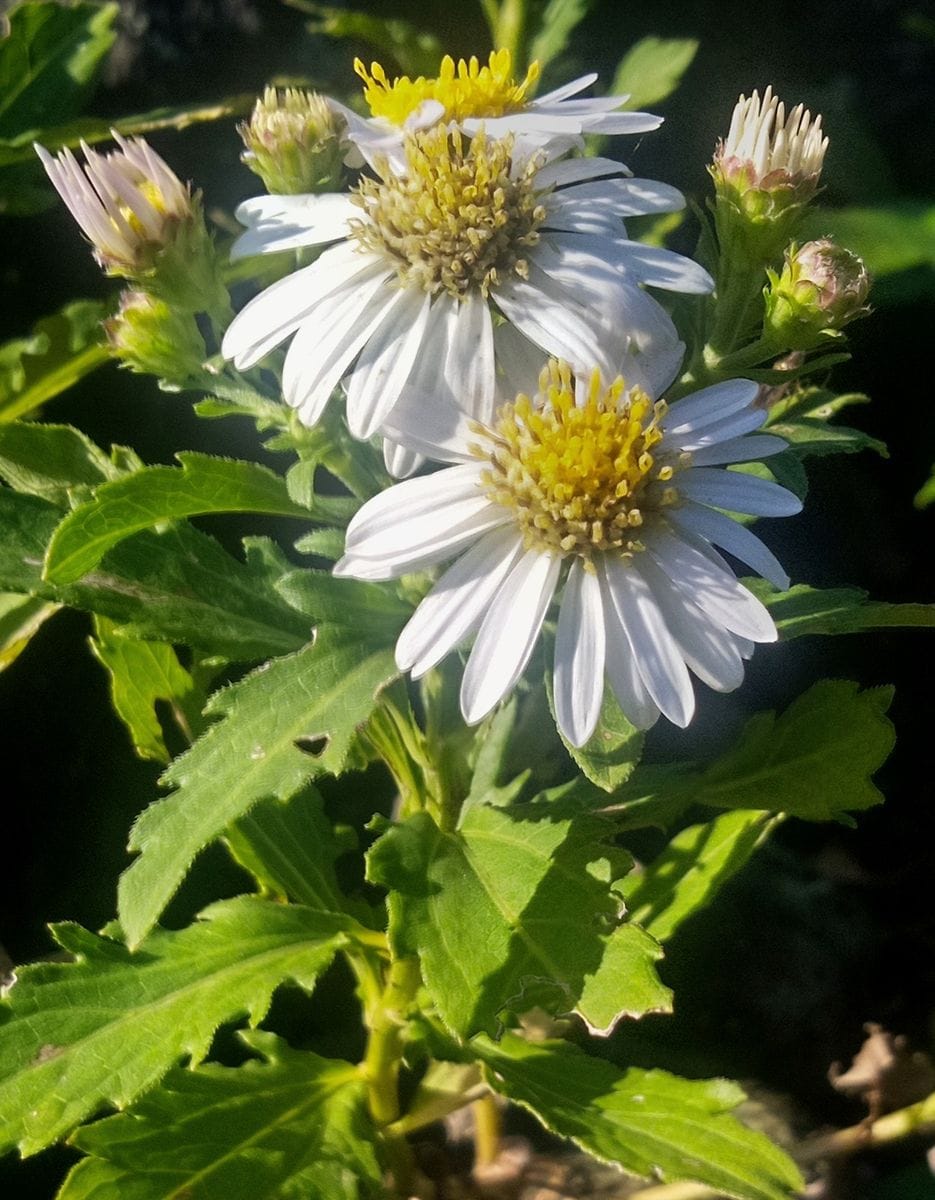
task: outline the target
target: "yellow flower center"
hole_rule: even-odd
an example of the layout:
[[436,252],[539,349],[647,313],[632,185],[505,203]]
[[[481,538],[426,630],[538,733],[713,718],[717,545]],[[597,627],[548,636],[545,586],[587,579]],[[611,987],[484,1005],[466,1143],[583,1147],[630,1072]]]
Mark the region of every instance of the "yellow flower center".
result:
[[380,180],[364,179],[358,186],[356,199],[369,218],[352,222],[351,231],[363,248],[389,260],[404,285],[421,287],[433,295],[445,290],[457,298],[477,287],[486,298],[491,287],[512,274],[526,278],[529,268],[524,254],[539,241],[538,228],[547,216],[532,183],[540,164],[534,156],[513,172],[513,138],[490,139],[482,132],[471,138],[438,125],[432,129],[404,136],[407,170],[401,175],[383,166]]
[[538,61],[531,64],[522,82],[517,84],[512,77],[511,51],[503,49],[490,54],[487,66],[481,67],[476,57],[456,62],[449,56],[443,57],[437,78],[419,77],[412,81],[407,75],[389,81],[380,63],[372,62],[369,74],[361,59],[355,60],[354,69],[365,85],[364,95],[372,114],[400,127],[424,101],[435,100],[444,106],[446,121],[459,121],[469,118],[491,118],[521,110],[540,73]]
[[627,389],[621,376],[606,388],[595,370],[584,405],[577,405],[569,366],[552,359],[543,370],[535,400],[523,395],[501,407],[494,428],[483,432],[487,443],[473,447],[475,454],[492,464],[482,477],[488,496],[496,503],[512,509],[527,548],[563,555],[575,554],[588,561],[598,552],[613,551],[629,556],[644,548],[637,534],[647,517],[678,499],[670,482],[675,472],[687,463],[687,456],[653,453],[663,436],[660,424],[666,410],[664,401],[653,402],[638,388]]

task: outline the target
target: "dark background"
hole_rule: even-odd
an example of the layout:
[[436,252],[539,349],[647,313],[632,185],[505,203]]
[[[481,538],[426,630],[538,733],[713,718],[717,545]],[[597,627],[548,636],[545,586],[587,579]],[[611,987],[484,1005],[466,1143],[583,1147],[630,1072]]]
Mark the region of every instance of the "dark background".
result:
[[[854,829],[789,824],[720,897],[674,941],[662,970],[677,994],[677,1017],[652,1021],[611,1041],[608,1054],[680,1070],[740,1077],[781,1096],[796,1133],[861,1119],[864,1109],[835,1095],[825,1076],[833,1060],[848,1061],[861,1043],[863,1022],[877,1020],[921,1049],[935,1051],[935,826],[931,793],[931,636],[907,631],[836,639],[815,638],[757,652],[742,692],[725,698],[705,692],[699,717],[687,735],[660,729],[652,752],[709,754],[728,743],[746,713],[785,704],[816,679],[831,676],[896,686],[897,749],[878,777],[887,806],[860,816]],[[707,194],[705,166],[739,92],[772,83],[783,98],[822,111],[830,141],[823,200],[830,205],[878,205],[932,198],[935,21],[920,8],[898,3],[716,2],[625,4],[604,0],[578,30],[565,78],[592,68],[608,81],[623,50],[645,34],[699,38],[702,46],[678,93],[661,107],[667,122],[657,134],[621,150],[637,174],[668,180],[698,198]],[[104,674],[87,649],[88,618],[69,612],[57,615],[0,681],[7,784],[0,868],[0,938],[15,963],[50,952],[45,922],[71,918],[97,929],[113,916],[116,875],[126,865],[125,840],[131,820],[156,794],[157,768],[136,759],[107,703]],[[853,360],[834,375],[837,390],[867,390],[875,401],[844,418],[887,442],[892,456],[809,461],[811,491],[804,515],[771,531],[773,544],[794,579],[819,586],[860,585],[882,600],[933,600],[932,535],[935,512],[916,512],[911,502],[935,455],[931,353],[935,314],[935,273],[931,265],[880,280],[872,296],[875,314],[852,330]],[[122,36],[89,112],[108,116],[260,89],[275,75],[348,88],[354,46],[307,37],[304,14],[271,0],[130,1],[123,5]],[[200,423],[187,398],[158,394],[149,382],[108,367],[47,406],[44,419],[74,423],[101,444],[130,443],[150,462],[168,462],[179,447],[251,455],[253,432],[237,422]],[[0,219],[0,293],[7,297],[0,339],[26,334],[36,319],[74,297],[111,295],[63,207],[34,218]],[[151,139],[178,172],[204,189],[207,207],[226,210],[258,188],[238,162],[239,143],[231,122]],[[858,1159],[836,1194],[844,1200],[921,1200],[935,1195],[922,1146],[910,1144],[889,1155]],[[487,53],[486,31],[471,7],[402,2],[370,5],[372,11],[403,15],[435,31],[453,54]],[[54,1150],[27,1164],[0,1162],[0,1196],[50,1198],[70,1152]],[[181,902],[191,907],[241,883],[217,849],[202,858]],[[210,527],[227,539],[238,532],[233,524]]]

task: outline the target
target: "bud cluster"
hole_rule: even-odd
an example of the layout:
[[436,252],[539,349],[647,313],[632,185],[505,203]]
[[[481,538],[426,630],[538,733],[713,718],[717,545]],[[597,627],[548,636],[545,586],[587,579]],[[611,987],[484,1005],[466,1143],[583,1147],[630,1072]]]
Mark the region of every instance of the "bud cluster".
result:
[[242,158],[245,165],[258,176],[270,194],[304,194],[337,190],[341,183],[344,159],[348,150],[343,135],[344,121],[334,113],[325,98],[315,93],[290,88],[280,91],[268,86],[255,106],[249,121],[241,124],[238,129],[246,148]]
[[768,271],[769,286],[766,292],[765,334],[771,340],[791,350],[805,350],[814,347],[821,337],[837,331],[854,319],[866,314],[870,279],[862,260],[851,251],[826,238],[788,248],[781,272]]

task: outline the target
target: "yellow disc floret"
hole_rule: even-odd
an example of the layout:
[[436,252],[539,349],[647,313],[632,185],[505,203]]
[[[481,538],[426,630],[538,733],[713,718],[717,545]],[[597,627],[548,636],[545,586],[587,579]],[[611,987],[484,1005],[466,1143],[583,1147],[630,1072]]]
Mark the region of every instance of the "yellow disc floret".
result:
[[595,370],[584,404],[577,403],[569,365],[552,359],[541,373],[539,394],[533,399],[523,394],[500,408],[496,423],[474,451],[492,464],[482,477],[491,501],[512,509],[527,548],[590,559],[596,553],[610,551],[630,555],[644,548],[637,535],[646,518],[678,498],[670,482],[685,456],[657,452],[663,436],[661,425],[666,409],[664,401],[654,402],[638,388],[628,389],[620,376],[608,387]]
[[405,135],[404,144],[407,165],[404,174],[383,167],[381,180],[365,179],[358,186],[356,199],[368,217],[353,222],[350,229],[363,248],[390,261],[404,286],[419,286],[433,295],[444,290],[457,298],[476,288],[486,297],[491,288],[511,275],[526,277],[529,268],[524,254],[539,241],[538,228],[547,216],[533,185],[540,161],[533,156],[514,171],[512,160],[513,139],[489,139],[482,131],[472,138],[438,125],[430,130]]
[[538,61],[531,64],[522,82],[516,83],[512,77],[511,51],[502,49],[490,53],[488,65],[481,67],[476,57],[456,62],[449,56],[443,57],[437,78],[418,77],[414,80],[405,75],[389,81],[380,63],[372,62],[369,73],[361,60],[356,59],[353,67],[365,84],[364,95],[372,114],[400,127],[424,101],[433,100],[443,105],[445,121],[459,121],[470,118],[492,118],[522,110],[540,72]]

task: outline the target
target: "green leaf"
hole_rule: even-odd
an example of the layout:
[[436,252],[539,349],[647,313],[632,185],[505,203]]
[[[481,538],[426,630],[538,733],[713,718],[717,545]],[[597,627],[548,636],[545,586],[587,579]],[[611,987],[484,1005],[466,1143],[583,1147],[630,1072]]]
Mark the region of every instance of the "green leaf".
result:
[[805,1185],[794,1163],[762,1134],[745,1128],[728,1113],[745,1098],[739,1088],[725,1080],[685,1080],[662,1071],[632,1068],[621,1073],[609,1063],[589,1056],[567,1043],[531,1043],[507,1033],[497,1044],[482,1036],[471,1046],[486,1066],[489,1083],[499,1092],[534,1113],[552,1131],[575,1142],[594,1155],[640,1177],[697,1181],[724,1195],[745,1200],[788,1200]]
[[629,99],[624,107],[628,109],[640,109],[661,103],[677,89],[685,72],[692,63],[699,45],[696,39],[666,39],[650,36],[642,39],[629,49],[620,61],[609,94],[615,95],[628,94]]
[[424,75],[436,77],[444,51],[441,43],[435,35],[399,18],[385,18],[307,0],[290,0],[291,4],[317,18],[308,25],[310,33],[363,41],[376,49],[382,56],[391,55],[404,72],[411,76]]
[[51,540],[46,557],[45,578],[53,584],[71,584],[96,567],[107,551],[131,535],[166,521],[219,512],[255,512],[309,519],[311,514],[289,497],[284,480],[267,468],[252,462],[217,458],[193,452],[177,453],[182,469],[162,466],[149,467],[97,487],[93,499],[77,508],[64,519]]
[[412,614],[412,607],[398,598],[389,586],[334,577],[330,572],[304,569],[285,572],[277,583],[277,590],[292,607],[307,614],[311,622],[332,624],[365,631],[366,640],[372,643],[391,643]]
[[12,340],[0,347],[0,422],[13,421],[27,415],[109,360],[109,352],[102,342],[101,322],[107,314],[107,307],[98,301],[80,300],[66,305],[60,312],[40,319],[29,336]]
[[0,425],[0,476],[15,490],[39,496],[57,504],[67,505],[72,489],[98,485],[117,476],[119,472],[110,459],[81,432],[69,426],[51,425],[29,422],[13,422]]
[[333,869],[335,860],[346,848],[336,836],[335,829],[323,812],[321,797],[313,787],[309,787],[286,803],[275,800],[263,801],[231,826],[224,837],[236,860],[256,878],[261,885],[280,897],[330,911],[340,911],[346,906]]
[[[594,732],[586,744],[577,748],[566,739],[556,724],[558,732],[566,749],[588,780],[606,792],[612,793],[626,782],[641,758],[645,735],[631,724],[623,713],[611,689],[605,687],[600,717]],[[546,685],[550,709],[554,713],[552,674],[550,670],[546,675]]]
[[478,805],[465,814],[458,831],[442,831],[425,812],[387,830],[368,855],[368,879],[389,888],[390,936],[399,956],[419,954],[424,982],[446,1025],[460,1035],[497,1030],[499,1014],[505,1009],[522,1012],[536,1005],[557,1012],[578,1011],[594,1032],[607,1033],[620,1016],[668,1009],[669,993],[656,979],[653,964],[660,950],[643,931],[621,933],[621,904],[611,887],[630,862],[601,840],[601,823],[519,819],[517,811]]
[[0,137],[11,138],[24,131],[62,122],[77,110],[97,69],[116,37],[112,27],[119,5],[78,3],[67,7],[56,4],[34,2],[16,4],[9,15],[9,34],[0,41]]
[[142,853],[119,880],[119,914],[130,945],[138,944],[158,918],[200,851],[263,799],[289,800],[310,780],[328,773],[342,773],[357,727],[370,715],[378,692],[397,673],[391,651],[366,644],[361,634],[326,626],[313,644],[296,654],[266,664],[243,681],[212,696],[205,712],[222,719],[168,769],[162,781],[178,790],[142,813],[133,830],[129,847]]
[[99,616],[95,621],[95,636],[90,639],[91,651],[109,674],[112,706],[129,731],[134,748],[140,757],[167,764],[170,759],[156,707],[157,702],[163,701],[170,706],[183,730],[190,730],[192,719],[196,720],[204,701],[190,674],[181,665],[174,650],[168,645],[129,638],[113,623]]
[[683,829],[641,873],[630,876],[623,885],[631,918],[661,942],[666,943],[686,919],[708,904],[732,876],[744,866],[754,851],[770,833],[775,821],[760,811],[740,810],[723,814],[708,822]]
[[860,690],[855,682],[823,679],[791,703],[780,717],[770,712],[757,714],[749,721],[735,747],[702,771],[696,799],[705,805],[785,813],[812,821],[834,820],[849,811],[866,809],[882,802],[883,796],[869,779],[890,754],[896,739],[892,725],[886,716],[894,689],[887,687]]
[[838,242],[859,254],[872,274],[879,277],[916,267],[935,264],[935,206],[919,203],[905,203],[897,205],[832,209],[825,207],[806,218],[802,239],[833,236]]
[[770,431],[784,438],[800,456],[822,456],[838,453],[856,453],[869,448],[887,459],[889,454],[885,444],[860,430],[846,426],[832,425],[823,420],[803,417],[797,420],[780,421],[770,425]]
[[284,574],[284,565],[260,538],[248,541],[246,564],[226,553],[215,540],[182,523],[160,534],[142,532],[111,551],[98,569],[75,584],[59,588],[43,582],[40,571],[48,542],[62,515],[58,508],[42,500],[1,488],[0,493],[0,521],[5,533],[0,542],[0,590],[18,592],[103,615],[124,626],[126,635],[193,646],[206,656],[218,656],[237,661],[250,661],[296,650],[308,640],[311,623],[278,595],[273,585]]
[[921,509],[931,504],[935,499],[935,466],[933,466],[931,476],[919,490],[914,499],[914,506]]
[[72,963],[43,963],[22,969],[0,1008],[0,1149],[18,1146],[23,1154],[32,1154],[61,1137],[108,1102],[123,1108],[185,1056],[196,1064],[205,1056],[219,1024],[247,1015],[254,1025],[264,1016],[276,986],[290,979],[309,991],[338,948],[347,943],[342,917],[244,896],[209,907],[196,924],[178,932],[156,931],[136,955],[122,944],[68,923],[53,930],[60,947],[76,957]]
[[45,622],[60,609],[60,605],[14,593],[0,593],[0,671],[4,670],[16,660]]
[[564,51],[572,33],[594,5],[595,0],[548,0],[537,23],[538,28],[529,48],[529,61],[538,60],[543,71],[549,63]]
[[91,1157],[75,1166],[56,1200],[99,1200],[118,1195],[125,1200],[200,1200],[316,1197],[320,1200],[360,1200],[380,1193],[380,1170],[372,1147],[377,1138],[365,1108],[365,1085],[355,1065],[294,1050],[270,1033],[251,1031],[238,1036],[263,1058],[233,1069],[210,1064],[193,1070],[174,1070],[157,1089],[147,1094],[130,1110],[78,1130],[71,1141]]
[[797,585],[783,592],[777,591],[761,580],[747,579],[743,583],[767,605],[783,640],[811,634],[845,634],[874,629],[935,627],[935,604],[904,603],[900,604],[867,600],[867,593],[859,589],[847,588],[821,590],[805,585]]

